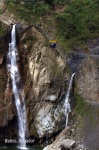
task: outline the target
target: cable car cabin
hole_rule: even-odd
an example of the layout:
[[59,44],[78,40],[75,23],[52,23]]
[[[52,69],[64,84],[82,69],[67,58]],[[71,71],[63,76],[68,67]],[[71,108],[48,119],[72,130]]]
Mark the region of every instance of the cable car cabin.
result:
[[55,48],[56,46],[56,40],[51,40],[49,41],[50,45],[50,48]]

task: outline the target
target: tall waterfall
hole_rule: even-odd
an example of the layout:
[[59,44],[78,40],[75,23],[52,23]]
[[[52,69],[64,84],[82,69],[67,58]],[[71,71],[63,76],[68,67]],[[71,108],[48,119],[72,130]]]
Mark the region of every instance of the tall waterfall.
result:
[[8,71],[10,75],[12,84],[13,95],[14,99],[17,112],[18,124],[18,137],[19,147],[22,149],[26,149],[26,138],[25,140],[26,136],[26,109],[24,99],[24,92],[23,90],[21,77],[19,71],[18,64],[17,66],[17,61],[19,58],[18,59],[18,54],[16,46],[16,31],[15,29],[16,25],[14,25],[12,26],[11,35],[11,43],[9,43],[9,49],[7,57],[7,65]]
[[64,105],[65,109],[66,121],[66,128],[68,125],[68,116],[71,111],[69,100],[70,89],[71,89],[72,84],[75,73],[73,73],[71,77],[68,89],[65,99]]

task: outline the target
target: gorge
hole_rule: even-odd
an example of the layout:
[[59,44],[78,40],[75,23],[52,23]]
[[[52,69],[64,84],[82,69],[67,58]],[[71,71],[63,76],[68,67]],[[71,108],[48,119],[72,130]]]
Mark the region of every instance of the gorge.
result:
[[[98,1],[82,1],[78,0],[70,1],[61,0],[56,2],[55,0],[51,1],[36,1],[32,2],[18,1],[5,1],[1,0],[0,3],[0,47],[0,149],[7,149],[11,150],[18,149],[43,150],[62,150],[66,149],[79,150],[98,150],[99,148],[99,93],[99,48],[98,23]],[[49,41],[56,40],[56,47],[51,49]],[[4,142],[11,139],[19,142],[17,143],[6,143]],[[93,11],[93,16],[89,15],[90,11]],[[31,142],[27,143],[27,141],[33,141]]]

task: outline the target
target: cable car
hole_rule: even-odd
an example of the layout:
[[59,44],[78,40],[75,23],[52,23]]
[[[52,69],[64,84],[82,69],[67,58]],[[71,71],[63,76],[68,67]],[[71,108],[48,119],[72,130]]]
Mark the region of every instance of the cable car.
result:
[[49,40],[50,46],[50,48],[55,48],[56,46],[56,40]]

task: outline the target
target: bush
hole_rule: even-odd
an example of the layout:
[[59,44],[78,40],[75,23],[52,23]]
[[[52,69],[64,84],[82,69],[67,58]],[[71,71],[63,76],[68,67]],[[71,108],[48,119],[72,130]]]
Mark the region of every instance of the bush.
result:
[[9,0],[10,1],[5,1],[8,9],[9,11],[15,13],[15,14],[17,17],[26,21],[29,23],[31,23],[32,19],[34,21],[36,19],[42,16],[43,15],[44,15],[50,10],[50,6],[47,4],[43,5],[45,4],[41,1],[42,2],[36,1],[38,2],[34,1],[36,2],[24,2],[24,4],[22,4],[19,0],[18,2]]
[[1,21],[0,23],[0,36],[2,36],[6,31],[6,27]]
[[56,20],[57,26],[58,36],[60,36],[65,40],[70,39],[70,40],[74,38],[75,39],[76,37],[77,41],[79,40],[85,40],[85,41],[89,38],[93,38],[98,36],[99,28],[99,2],[96,0],[82,0],[84,1],[78,0],[74,0],[70,2],[66,8],[66,9],[63,14],[59,14],[56,16]]
[[62,5],[67,4],[71,1],[69,0],[45,0],[45,3],[47,3],[52,6]]

